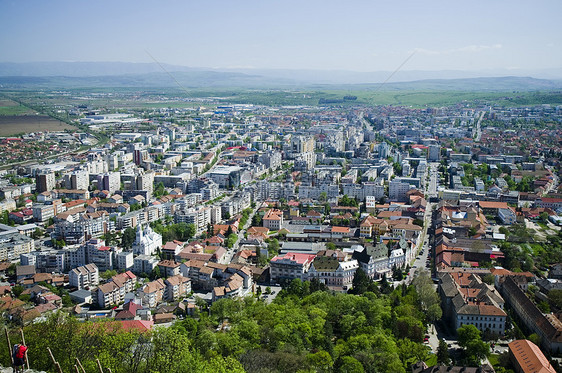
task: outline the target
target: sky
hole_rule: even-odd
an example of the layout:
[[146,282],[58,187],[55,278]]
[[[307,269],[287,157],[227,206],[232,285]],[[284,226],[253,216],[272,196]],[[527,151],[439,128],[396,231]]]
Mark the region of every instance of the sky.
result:
[[151,1],[137,0],[0,0],[0,62],[87,61],[154,62],[150,55],[162,63],[195,67],[224,68],[311,69],[363,71],[426,70],[442,70],[545,69],[562,67],[562,0],[501,0],[443,1],[397,0],[391,1],[369,0],[225,0],[178,1],[172,0]]

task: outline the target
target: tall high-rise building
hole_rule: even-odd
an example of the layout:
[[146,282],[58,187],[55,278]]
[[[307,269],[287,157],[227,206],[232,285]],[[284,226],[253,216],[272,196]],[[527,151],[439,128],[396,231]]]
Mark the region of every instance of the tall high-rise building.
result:
[[46,172],[44,173],[38,174],[36,178],[36,193],[40,193],[53,190],[55,187],[55,174],[52,172]]
[[438,145],[430,145],[429,148],[428,157],[429,161],[439,161],[440,157],[440,146]]
[[89,186],[89,175],[88,171],[84,170],[78,170],[80,171],[75,171],[68,175],[66,179],[66,188],[76,190],[87,190]]
[[379,154],[379,158],[384,159],[388,158],[390,149],[390,148],[388,144],[389,143],[383,142],[379,144],[378,149]]
[[98,175],[98,188],[101,190],[108,190],[112,195],[115,191],[120,190],[120,172],[110,172],[108,173]]
[[154,177],[155,173],[152,171],[148,171],[148,172],[138,175],[136,179],[136,189],[139,190],[147,191],[147,195],[149,199],[150,197],[151,199],[153,191],[154,187]]
[[315,142],[313,137],[304,136],[294,136],[291,140],[291,152],[296,154],[310,152],[314,152]]

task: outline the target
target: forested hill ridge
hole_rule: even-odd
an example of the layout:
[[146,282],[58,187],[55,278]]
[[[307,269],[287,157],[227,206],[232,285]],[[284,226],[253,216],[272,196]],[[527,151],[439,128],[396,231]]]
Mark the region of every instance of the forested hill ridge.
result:
[[[47,351],[49,346],[64,371],[71,371],[78,357],[88,372],[97,371],[96,359],[100,360],[103,367],[115,373],[124,372],[293,372],[407,372],[413,362],[430,359],[429,349],[422,343],[429,315],[420,306],[435,301],[436,293],[422,291],[430,282],[428,277],[420,277],[409,287],[401,286],[393,291],[384,280],[380,287],[365,279],[356,279],[356,291],[363,294],[343,294],[324,291],[320,283],[295,280],[270,305],[253,297],[233,299],[222,299],[212,304],[208,310],[203,307],[195,317],[179,321],[169,328],[157,328],[148,332],[122,329],[116,321],[83,322],[62,313],[54,314],[46,321],[30,325],[24,328],[32,368],[51,371],[53,367]],[[8,348],[3,340],[0,364],[9,366]],[[17,340],[17,331],[13,331],[12,342]]]

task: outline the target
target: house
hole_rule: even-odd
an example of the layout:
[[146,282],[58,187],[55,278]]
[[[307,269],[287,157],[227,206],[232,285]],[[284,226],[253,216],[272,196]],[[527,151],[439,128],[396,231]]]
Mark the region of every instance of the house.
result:
[[183,243],[179,241],[169,241],[161,248],[162,256],[165,259],[172,260],[176,257],[175,256],[179,254],[183,248]]
[[123,310],[118,312],[115,316],[116,321],[117,320],[137,320],[141,318],[138,315],[138,311],[144,308],[140,305],[136,303],[131,301],[132,302],[128,302],[123,306]]
[[173,322],[176,318],[176,316],[172,313],[161,313],[154,315],[153,319],[155,324],[169,323]]
[[333,226],[331,229],[331,234],[332,238],[339,239],[346,238],[350,236],[350,228],[348,227],[343,227]]
[[480,207],[483,211],[485,215],[490,215],[497,216],[499,208],[500,209],[508,209],[509,207],[507,203],[507,202],[482,201],[479,201],[479,205]]
[[88,290],[82,289],[81,290],[77,290],[68,294],[70,295],[72,301],[79,304],[88,303],[92,303],[93,298],[92,296],[92,292]]
[[549,278],[560,279],[562,279],[562,263],[557,263],[552,265],[549,271]]
[[17,266],[16,269],[16,277],[18,282],[21,280],[32,277],[36,274],[36,270],[34,265],[28,265],[24,266]]
[[542,198],[538,198],[535,202],[535,207],[544,208],[549,208],[553,210],[557,210],[562,208],[562,198],[558,198],[540,197]]
[[282,222],[283,224],[283,212],[279,210],[275,209],[270,209],[264,217],[263,220],[263,226],[268,229],[274,231],[278,231],[281,227]]

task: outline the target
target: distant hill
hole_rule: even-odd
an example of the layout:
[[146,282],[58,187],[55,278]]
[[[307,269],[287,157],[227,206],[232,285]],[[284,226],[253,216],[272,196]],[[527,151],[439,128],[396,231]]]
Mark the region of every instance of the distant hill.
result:
[[[462,91],[466,90],[471,91],[508,91],[519,90],[523,91],[542,90],[557,90],[562,89],[562,80],[554,80],[540,79],[529,77],[506,76],[504,77],[486,77],[455,79],[431,79],[406,82],[397,82],[385,84],[382,89],[387,90],[391,89],[400,90],[437,90],[441,91],[456,90]],[[370,87],[380,87],[380,85],[366,85]]]
[[376,72],[327,71],[315,70],[253,69],[210,69],[151,63],[93,62],[35,62],[33,63],[0,63],[0,85],[7,87],[79,88],[84,87],[143,87],[150,88],[165,87],[202,88],[288,88],[311,89],[315,88],[334,89],[347,89],[420,90],[467,90],[472,91],[557,90],[562,88],[562,70],[544,70],[537,75],[552,77],[548,79],[526,76],[508,76],[500,71],[401,71],[395,74],[390,81],[382,86],[380,82],[387,80],[391,73],[382,71]]

